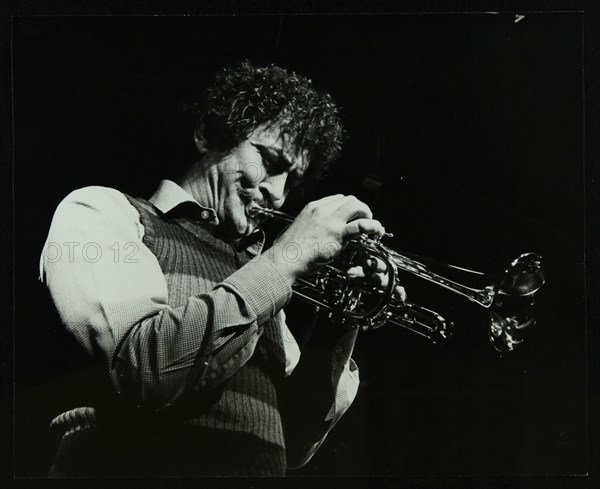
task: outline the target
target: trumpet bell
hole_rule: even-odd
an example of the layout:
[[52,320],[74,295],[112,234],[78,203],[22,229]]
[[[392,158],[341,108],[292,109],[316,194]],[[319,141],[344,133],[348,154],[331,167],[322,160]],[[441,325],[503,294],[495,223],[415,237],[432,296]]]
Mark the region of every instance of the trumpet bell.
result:
[[513,296],[533,296],[545,283],[545,274],[542,265],[542,257],[534,253],[526,253],[521,255],[512,262],[506,271],[497,290],[503,294]]
[[536,324],[534,294],[544,285],[546,280],[542,264],[542,259],[539,255],[532,253],[523,254],[513,261],[505,273],[499,285],[490,309],[490,316],[489,339],[496,350],[500,352],[510,352],[523,342],[527,331]]

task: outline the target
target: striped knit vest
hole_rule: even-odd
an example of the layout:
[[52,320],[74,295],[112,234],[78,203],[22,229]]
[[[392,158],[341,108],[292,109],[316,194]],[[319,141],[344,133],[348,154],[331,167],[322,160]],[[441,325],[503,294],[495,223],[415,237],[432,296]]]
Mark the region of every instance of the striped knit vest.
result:
[[[267,464],[263,471],[260,467],[252,467],[250,472],[260,474],[283,475],[285,471],[285,446],[282,424],[278,406],[276,384],[283,376],[283,367],[279,362],[283,356],[280,328],[266,327],[250,360],[221,386],[211,402],[189,415],[183,423],[189,431],[197,430],[199,437],[205,431],[220,432],[228,436],[241,433],[254,440],[246,449],[253,453],[244,453],[244,445],[239,440],[232,442],[239,447],[232,447],[238,462],[232,460],[232,464]],[[254,257],[246,250],[237,251],[229,244],[212,236],[200,223],[179,215],[163,214],[145,200],[126,196],[132,205],[138,210],[144,230],[143,242],[155,255],[166,279],[169,305],[174,308],[183,305],[190,296],[211,292],[215,285],[230,275]],[[246,475],[245,470],[232,467],[232,474]]]

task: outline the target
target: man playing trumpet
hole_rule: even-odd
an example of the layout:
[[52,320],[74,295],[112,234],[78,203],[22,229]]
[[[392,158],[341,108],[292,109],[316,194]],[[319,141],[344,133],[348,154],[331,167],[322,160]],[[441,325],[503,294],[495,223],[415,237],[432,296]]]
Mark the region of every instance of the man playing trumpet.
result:
[[[308,79],[274,66],[259,68],[245,62],[217,74],[197,106],[197,123],[194,136],[199,157],[178,182],[164,180],[150,199],[133,198],[109,187],[88,187],[71,192],[56,209],[46,245],[69,243],[69,255],[56,260],[43,253],[40,270],[64,324],[86,351],[103,359],[113,390],[113,398],[96,406],[78,407],[55,418],[51,424],[62,435],[50,477],[119,475],[152,476],[179,475],[283,476],[288,468],[305,465],[355,398],[359,382],[357,365],[350,358],[358,331],[329,328],[326,341],[328,361],[310,365],[313,357],[302,354],[286,323],[283,308],[291,298],[293,282],[333,259],[348,240],[363,234],[380,236],[385,232],[366,204],[351,196],[334,195],[309,203],[267,251],[262,249],[266,238],[259,226],[266,217],[246,211],[252,203],[277,211],[295,187],[309,184],[339,157],[343,136],[337,108],[329,95],[314,88]],[[322,397],[310,412],[294,412],[294,399],[314,390]],[[293,260],[287,259],[286,250],[291,243],[297,249]],[[89,250],[92,242],[96,254],[77,253],[77,245]],[[361,266],[348,271],[349,275],[365,277]],[[384,276],[376,264],[370,273]]]

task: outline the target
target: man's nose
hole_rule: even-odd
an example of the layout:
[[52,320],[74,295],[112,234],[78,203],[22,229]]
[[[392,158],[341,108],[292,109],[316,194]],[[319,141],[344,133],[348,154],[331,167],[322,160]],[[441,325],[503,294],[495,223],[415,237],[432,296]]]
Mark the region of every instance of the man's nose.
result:
[[268,194],[268,198],[277,209],[283,205],[285,198],[285,192],[287,177],[287,173],[281,173],[283,174],[269,176],[259,184],[259,188],[263,194]]

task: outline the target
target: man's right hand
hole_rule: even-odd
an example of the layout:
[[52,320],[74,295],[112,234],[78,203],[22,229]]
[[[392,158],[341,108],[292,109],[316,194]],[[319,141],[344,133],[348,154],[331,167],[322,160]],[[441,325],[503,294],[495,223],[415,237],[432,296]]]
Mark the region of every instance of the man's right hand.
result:
[[346,196],[339,194],[326,197],[307,204],[292,223],[276,240],[269,253],[270,258],[294,281],[299,277],[315,272],[319,268],[336,257],[345,243],[349,240],[362,234],[372,234],[380,236],[384,235],[384,229],[380,222],[372,218],[372,213],[368,206],[353,196]]

